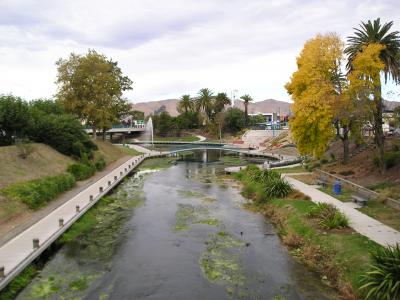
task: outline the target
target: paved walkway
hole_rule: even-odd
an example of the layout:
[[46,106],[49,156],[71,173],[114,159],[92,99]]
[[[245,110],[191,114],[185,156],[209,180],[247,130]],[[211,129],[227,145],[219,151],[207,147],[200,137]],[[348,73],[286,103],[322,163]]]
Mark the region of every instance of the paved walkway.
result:
[[[134,157],[123,163],[98,180],[65,203],[57,208],[27,229],[9,241],[0,248],[0,290],[41,253],[63,233],[104,195],[122,180],[127,174],[144,160],[149,154]],[[38,246],[35,247],[34,239],[38,239]]]
[[206,140],[206,137],[205,137],[201,135],[197,135],[195,136],[199,138],[199,142],[202,142]]
[[400,232],[362,213],[353,207],[323,192],[312,186],[306,184],[289,176],[293,174],[286,174],[284,175],[288,182],[294,186],[294,188],[309,196],[313,202],[320,203],[327,203],[335,206],[349,218],[350,225],[354,230],[383,246],[391,245],[395,245],[396,243],[400,243]]

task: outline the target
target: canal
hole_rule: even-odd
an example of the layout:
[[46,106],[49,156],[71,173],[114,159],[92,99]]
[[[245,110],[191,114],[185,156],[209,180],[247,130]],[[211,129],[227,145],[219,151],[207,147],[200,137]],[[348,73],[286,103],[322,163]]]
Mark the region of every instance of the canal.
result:
[[59,248],[48,261],[38,276],[19,294],[18,299],[219,299],[330,299],[329,290],[321,286],[318,278],[292,259],[280,241],[273,227],[263,216],[246,210],[242,205],[247,202],[240,194],[240,189],[236,182],[221,175],[227,162],[245,160],[236,156],[225,157],[220,151],[195,151],[174,164],[169,164],[167,168],[147,170],[145,164],[142,169],[127,179],[103,199],[62,237]]

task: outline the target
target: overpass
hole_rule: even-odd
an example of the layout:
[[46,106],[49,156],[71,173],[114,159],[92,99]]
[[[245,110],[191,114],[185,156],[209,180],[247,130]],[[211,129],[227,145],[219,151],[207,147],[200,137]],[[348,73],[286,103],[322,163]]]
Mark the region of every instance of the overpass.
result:
[[[145,125],[139,125],[125,126],[121,124],[122,125],[113,125],[112,128],[109,129],[105,132],[108,133],[124,133],[139,132],[143,132],[146,130]],[[85,127],[85,129],[86,133],[91,134],[93,131],[94,130],[90,127]],[[98,129],[97,132],[102,132],[101,129]]]

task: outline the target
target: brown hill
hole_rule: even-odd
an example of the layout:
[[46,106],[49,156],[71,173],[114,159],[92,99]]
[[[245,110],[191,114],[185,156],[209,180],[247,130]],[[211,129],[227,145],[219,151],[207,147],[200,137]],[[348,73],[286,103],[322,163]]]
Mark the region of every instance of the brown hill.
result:
[[[179,115],[176,107],[179,100],[177,99],[168,99],[166,100],[154,101],[134,103],[133,106],[134,109],[144,112],[146,116],[152,114],[156,111],[159,111],[165,107],[165,110],[172,116]],[[271,99],[261,101],[252,103],[249,104],[249,113],[281,112],[281,114],[289,114],[290,103],[282,101]],[[239,100],[235,100],[234,106],[244,110],[243,101]]]
[[153,114],[154,114],[155,111],[159,111],[164,106],[166,111],[172,116],[177,116],[178,112],[176,107],[179,100],[177,99],[165,99],[167,100],[154,101],[144,102],[134,103],[133,106],[134,109],[140,111],[144,112],[146,117],[147,116]]
[[[250,103],[249,104],[248,111],[250,114],[257,113],[264,113],[279,112],[282,114],[280,115],[285,115],[289,114],[290,108],[290,103],[282,101],[280,101],[272,99],[266,99],[266,100]],[[235,100],[234,106],[243,110],[244,110],[244,106],[243,101],[239,100]]]

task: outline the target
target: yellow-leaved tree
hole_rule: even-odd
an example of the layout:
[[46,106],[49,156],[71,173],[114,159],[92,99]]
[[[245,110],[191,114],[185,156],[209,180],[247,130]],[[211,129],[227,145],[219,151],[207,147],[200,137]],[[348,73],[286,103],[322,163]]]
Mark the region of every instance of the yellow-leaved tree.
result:
[[310,154],[316,157],[321,157],[326,150],[329,143],[335,135],[333,123],[337,114],[338,95],[340,95],[342,90],[341,78],[341,63],[343,59],[343,49],[344,45],[337,34],[333,33],[322,35],[318,35],[306,42],[302,51],[297,59],[298,70],[293,73],[290,82],[285,86],[293,101],[292,108],[294,115],[290,121],[290,129],[297,144],[298,149],[301,154]]

